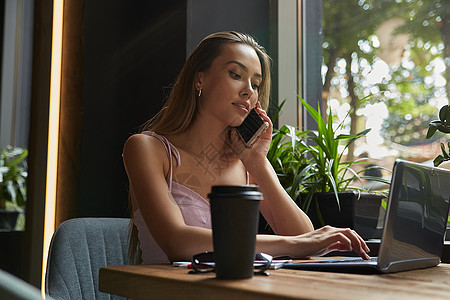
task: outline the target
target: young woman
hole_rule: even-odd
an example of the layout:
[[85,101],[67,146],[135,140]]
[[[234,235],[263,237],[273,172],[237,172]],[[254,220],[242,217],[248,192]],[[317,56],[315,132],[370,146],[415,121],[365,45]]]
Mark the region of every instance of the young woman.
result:
[[[315,231],[307,215],[299,209],[281,186],[275,173],[266,157],[271,142],[272,124],[264,109],[268,106],[270,83],[270,60],[264,49],[249,35],[236,32],[219,32],[206,37],[199,45],[187,61],[174,85],[166,104],[157,116],[146,124],[142,133],[131,136],[125,144],[123,157],[130,184],[130,197],[133,211],[132,219],[139,238],[132,237],[131,248],[138,251],[144,264],[166,263],[177,260],[189,260],[194,254],[213,250],[209,204],[207,196],[213,185],[234,185],[257,184],[263,194],[260,210],[277,235],[257,235],[256,251],[270,254],[274,256],[287,255],[294,257],[305,257],[313,255],[321,255],[334,250],[348,251],[352,250],[367,259],[369,249],[360,236],[352,230],[327,226]],[[251,148],[244,147],[233,127],[240,125],[253,107],[270,126]]]

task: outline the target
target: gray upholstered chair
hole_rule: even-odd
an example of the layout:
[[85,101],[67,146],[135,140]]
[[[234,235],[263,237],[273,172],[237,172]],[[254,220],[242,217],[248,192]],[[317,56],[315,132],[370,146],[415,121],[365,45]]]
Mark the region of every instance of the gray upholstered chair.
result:
[[11,274],[0,269],[0,299],[17,300],[42,300],[43,298],[40,290],[19,278]]
[[115,296],[100,292],[98,286],[99,269],[104,266],[128,264],[128,235],[130,219],[120,218],[75,218],[63,222],[56,230],[53,235],[49,251],[45,281],[45,288],[46,294],[56,299],[124,299],[121,297]]

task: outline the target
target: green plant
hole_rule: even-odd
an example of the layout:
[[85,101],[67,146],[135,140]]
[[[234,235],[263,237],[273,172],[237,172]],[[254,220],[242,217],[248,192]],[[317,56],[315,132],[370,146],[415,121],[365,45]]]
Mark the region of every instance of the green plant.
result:
[[[444,133],[450,133],[450,105],[444,105],[439,112],[439,120],[434,120],[430,122],[426,137],[426,139],[430,139],[437,131]],[[436,167],[446,161],[450,161],[450,142],[448,142],[447,147],[448,151],[446,151],[444,143],[440,143],[442,154],[438,155],[433,161],[434,166]],[[447,222],[450,224],[450,215]]]
[[299,196],[300,191],[299,187],[311,176],[310,170],[312,166],[306,156],[306,145],[304,145],[307,132],[298,132],[293,126],[285,125],[280,129],[274,129],[270,148],[267,156],[273,167],[282,185],[294,200]]
[[[293,199],[299,201],[301,209],[308,211],[313,199],[314,194],[318,192],[333,192],[339,205],[339,192],[350,189],[362,189],[351,185],[352,181],[364,179],[373,180],[385,183],[390,183],[382,178],[367,176],[360,176],[366,169],[356,172],[352,168],[353,164],[366,163],[363,159],[352,161],[343,161],[344,152],[350,144],[369,133],[369,128],[355,135],[337,134],[337,130],[343,126],[342,122],[335,131],[333,127],[333,116],[330,111],[327,123],[321,116],[320,109],[316,110],[300,97],[298,98],[317,123],[318,131],[299,131],[290,125],[285,125],[280,129],[275,129],[273,134],[271,147],[268,153],[268,158],[275,170],[282,185]],[[341,143],[345,144],[343,149],[338,148]],[[283,107],[284,101],[280,106],[279,110]]]
[[7,209],[20,209],[24,207],[26,202],[26,189],[27,167],[25,159],[29,152],[23,148],[9,146],[5,149],[3,149],[0,158],[0,208]]
[[[435,132],[439,131],[443,133],[450,133],[450,105],[445,105],[440,109],[439,114],[439,120],[434,120],[430,122],[426,137],[426,139],[430,139],[435,133]],[[447,147],[448,151],[446,151],[444,143],[440,143],[441,147],[442,154],[437,156],[433,161],[434,166],[438,166],[442,163],[450,160],[450,142],[448,142]]]

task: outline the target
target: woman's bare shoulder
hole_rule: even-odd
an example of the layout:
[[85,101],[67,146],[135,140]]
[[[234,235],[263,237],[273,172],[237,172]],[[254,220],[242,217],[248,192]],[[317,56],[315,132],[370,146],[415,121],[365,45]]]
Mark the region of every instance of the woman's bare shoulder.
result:
[[130,136],[125,143],[123,151],[123,157],[125,162],[129,160],[142,159],[153,161],[164,161],[168,160],[165,148],[162,142],[158,138],[151,136],[143,134],[135,134]]
[[144,134],[133,134],[133,135],[129,137],[125,143],[124,149],[124,153],[128,148],[135,150],[140,150],[138,149],[142,147],[146,149],[147,148],[151,146],[152,150],[157,150],[154,148],[159,148],[163,149],[164,147],[161,141],[157,138],[156,137]]

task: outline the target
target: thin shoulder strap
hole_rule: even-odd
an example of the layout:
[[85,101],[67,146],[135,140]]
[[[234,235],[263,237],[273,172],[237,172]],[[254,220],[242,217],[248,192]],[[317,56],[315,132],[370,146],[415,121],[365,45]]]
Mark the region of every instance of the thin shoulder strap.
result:
[[145,131],[141,133],[143,134],[154,137],[158,139],[162,142],[165,147],[166,151],[169,161],[169,171],[166,178],[167,183],[169,187],[170,192],[172,188],[173,169],[172,160],[173,156],[174,157],[176,161],[177,166],[181,165],[181,160],[179,152],[177,148],[165,137],[154,132],[150,131]]

